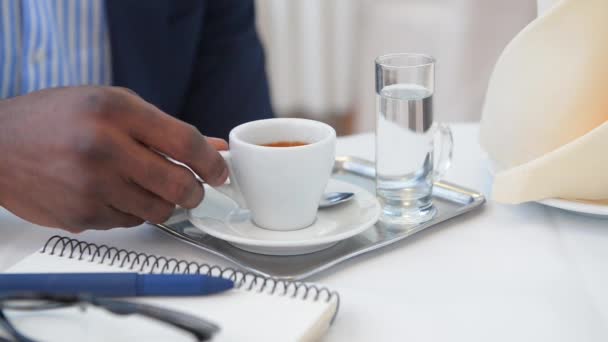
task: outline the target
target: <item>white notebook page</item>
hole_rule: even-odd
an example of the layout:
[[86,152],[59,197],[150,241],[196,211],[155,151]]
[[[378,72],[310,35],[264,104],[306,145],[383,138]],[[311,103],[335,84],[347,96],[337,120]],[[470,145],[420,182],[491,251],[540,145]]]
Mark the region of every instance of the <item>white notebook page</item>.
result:
[[[337,301],[311,300],[245,290],[237,289],[216,295],[199,297],[141,298],[137,300],[201,316],[219,325],[221,330],[213,341],[316,341],[322,337],[337,309]],[[71,308],[35,314],[22,314],[14,316],[14,323],[25,332],[44,341],[134,341],[190,341],[194,339],[188,335],[180,334],[178,330],[166,328],[150,320],[136,317],[117,317],[95,309],[87,309],[86,313],[80,313],[78,309]],[[44,254],[37,252],[8,270],[7,273],[62,272],[107,272],[128,271],[119,267],[54,255]]]

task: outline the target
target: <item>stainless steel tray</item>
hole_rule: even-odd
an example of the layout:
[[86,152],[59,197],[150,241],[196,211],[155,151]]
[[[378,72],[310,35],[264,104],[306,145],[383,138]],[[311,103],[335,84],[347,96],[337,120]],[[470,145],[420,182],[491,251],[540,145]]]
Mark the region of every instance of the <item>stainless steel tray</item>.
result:
[[[345,240],[325,250],[305,255],[289,256],[272,256],[251,253],[237,248],[222,240],[213,237],[204,233],[195,227],[188,221],[184,212],[178,210],[167,223],[156,225],[159,229],[168,234],[187,243],[232,262],[242,269],[266,276],[289,280],[302,280],[356,256],[373,251],[397,242],[425,229],[480,207],[485,201],[484,195],[447,182],[436,182],[433,191],[434,204],[438,210],[437,216],[431,220],[422,224],[408,226],[398,229],[394,228],[386,229],[375,226],[360,234]],[[333,177],[356,184],[374,193],[374,163],[354,157],[338,157],[335,164]]]

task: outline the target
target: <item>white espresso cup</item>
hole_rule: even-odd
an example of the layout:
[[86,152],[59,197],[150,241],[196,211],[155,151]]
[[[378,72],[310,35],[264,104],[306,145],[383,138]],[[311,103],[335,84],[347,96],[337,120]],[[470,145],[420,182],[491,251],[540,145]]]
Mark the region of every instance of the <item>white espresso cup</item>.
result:
[[[336,132],[331,126],[317,121],[292,118],[276,118],[249,122],[236,127],[230,132],[229,139],[230,151],[220,152],[228,164],[230,181],[216,189],[230,197],[243,209],[249,209],[253,223],[262,228],[280,231],[288,231],[304,228],[314,223],[321,198],[324,193],[333,168],[335,156]],[[289,143],[300,142],[306,145],[284,147],[270,147],[265,145],[280,142]]]

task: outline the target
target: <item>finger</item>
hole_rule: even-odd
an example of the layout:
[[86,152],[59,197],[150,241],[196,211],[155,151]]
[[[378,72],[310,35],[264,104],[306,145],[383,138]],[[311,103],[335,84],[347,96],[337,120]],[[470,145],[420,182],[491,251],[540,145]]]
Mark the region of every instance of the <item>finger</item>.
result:
[[122,91],[135,96],[139,98],[141,98],[135,91],[129,88],[120,86],[112,86],[113,89],[120,91]]
[[146,146],[153,148],[177,160],[186,164],[191,168],[203,179],[211,185],[222,185],[228,177],[228,172],[225,162],[214,146],[193,126],[176,119],[164,113],[152,105],[137,98],[133,106],[127,122],[131,136]]
[[[143,219],[134,215],[129,214],[111,206],[108,206],[109,210],[111,211],[114,223],[110,228],[123,227],[125,228],[138,226],[144,223]],[[106,227],[101,229],[107,229]]]
[[211,137],[206,137],[207,140],[216,150],[221,151],[228,150],[229,147],[227,142],[223,139]]
[[[157,153],[142,145],[132,140],[131,142],[122,144],[124,153],[119,158],[122,169],[121,171],[126,179],[153,194],[172,205],[178,205],[185,208],[194,208],[199,205],[203,198],[204,194],[203,188],[191,172],[184,167],[176,165],[168,161]],[[141,211],[136,214],[142,215]]]
[[90,209],[77,216],[68,224],[62,227],[65,230],[75,233],[90,229],[95,230],[105,230],[118,227],[131,227],[139,225],[143,223],[142,219],[123,212],[111,206],[99,203],[97,204],[90,204],[85,206],[95,209]]
[[144,189],[132,182],[125,181],[122,186],[124,190],[121,194],[122,195],[112,199],[112,206],[125,213],[152,223],[165,223],[171,216],[175,208],[175,205]]

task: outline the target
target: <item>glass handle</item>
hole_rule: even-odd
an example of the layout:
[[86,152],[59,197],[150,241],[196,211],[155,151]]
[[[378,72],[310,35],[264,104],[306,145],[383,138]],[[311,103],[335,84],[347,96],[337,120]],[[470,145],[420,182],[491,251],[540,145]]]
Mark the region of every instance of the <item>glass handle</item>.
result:
[[434,151],[433,156],[434,154],[433,181],[435,182],[440,180],[445,174],[451,165],[453,152],[453,135],[449,126],[444,124],[438,124],[434,137],[433,144]]

